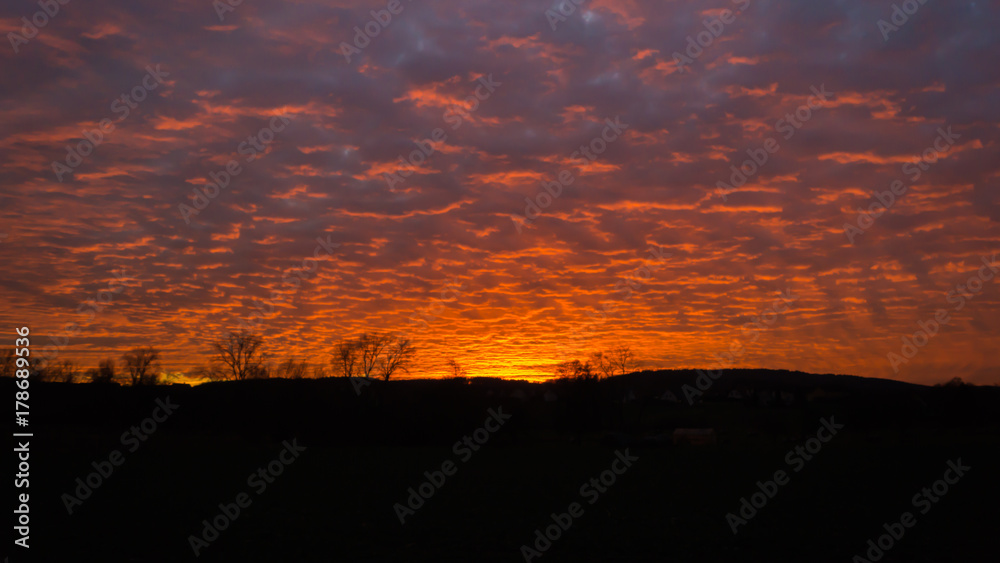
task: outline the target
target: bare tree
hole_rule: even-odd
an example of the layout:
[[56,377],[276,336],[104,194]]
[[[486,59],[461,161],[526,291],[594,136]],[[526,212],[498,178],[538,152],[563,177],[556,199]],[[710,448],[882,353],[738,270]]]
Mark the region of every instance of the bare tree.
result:
[[43,381],[53,382],[74,383],[80,374],[80,367],[70,360],[64,360],[51,362],[39,367],[37,371],[37,377]]
[[191,370],[188,376],[198,379],[213,381],[220,381],[226,379],[226,373],[221,363],[216,361],[208,364],[199,366]]
[[388,335],[377,333],[365,333],[360,336],[357,342],[360,353],[360,375],[368,379],[379,365],[379,358],[382,353],[391,342],[392,337]]
[[305,360],[297,361],[291,357],[279,364],[275,371],[275,376],[277,377],[291,379],[301,379],[305,377],[308,372],[309,364]]
[[467,376],[467,370],[462,366],[453,358],[449,358],[446,363],[448,367],[451,371],[453,377],[459,378]]
[[248,370],[246,379],[270,379],[275,372],[270,362],[266,361],[266,358],[262,357],[261,362],[256,365],[250,367]]
[[115,383],[116,371],[116,363],[114,358],[107,358],[100,361],[97,369],[93,369],[88,372],[92,383],[103,384]]
[[582,379],[590,379],[594,376],[589,362],[582,363],[578,360],[564,361],[556,365],[555,372],[557,376],[561,378]]
[[29,357],[29,365],[27,369],[40,381],[48,381],[47,371],[52,362],[39,356]]
[[218,376],[224,379],[241,380],[259,377],[264,371],[263,338],[247,329],[242,329],[237,332],[231,332],[221,339],[213,343],[213,348],[216,354],[214,360],[221,364]]
[[114,358],[106,358],[99,362],[98,371],[100,378],[105,381],[110,382],[114,381],[116,376],[116,363]]
[[5,348],[0,354],[0,377],[14,377],[15,373],[16,357],[14,348]]
[[159,358],[159,352],[150,346],[135,348],[122,355],[122,363],[124,370],[127,374],[130,382],[132,386],[156,384],[157,376],[155,372],[157,368],[156,362]]
[[312,377],[315,379],[320,379],[325,378],[329,376],[325,366],[321,364],[317,364],[312,366]]
[[636,369],[636,364],[633,353],[628,345],[621,345],[616,347],[609,352],[610,360],[612,368],[612,374],[617,373],[624,375]]
[[389,336],[388,343],[384,348],[384,352],[378,364],[379,372],[385,381],[388,381],[393,374],[400,370],[407,372],[415,354],[416,350],[410,339],[401,337]]
[[360,350],[359,340],[344,339],[340,341],[336,344],[334,352],[331,358],[331,362],[334,373],[346,377],[353,377],[358,374],[359,367],[358,363]]
[[603,376],[605,378],[611,377],[614,373],[614,367],[612,363],[610,354],[600,351],[596,351],[591,354],[589,360],[593,367],[595,374],[599,377]]
[[400,370],[407,371],[415,354],[415,348],[409,339],[381,333],[365,333],[354,339],[345,339],[338,342],[331,356],[331,364],[334,374],[345,377],[362,377],[369,379],[376,374],[387,380]]

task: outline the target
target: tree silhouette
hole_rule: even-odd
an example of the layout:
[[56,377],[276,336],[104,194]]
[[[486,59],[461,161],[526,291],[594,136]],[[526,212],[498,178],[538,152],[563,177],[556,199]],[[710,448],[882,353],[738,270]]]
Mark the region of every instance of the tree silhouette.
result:
[[605,379],[614,375],[614,367],[612,363],[610,354],[600,351],[596,351],[591,354],[589,360],[593,367],[593,369],[598,377],[603,376]]
[[219,369],[211,372],[209,374],[223,379],[242,380],[259,378],[267,371],[264,365],[263,338],[247,329],[242,329],[237,332],[232,332],[212,344],[215,354],[214,360],[220,364]]
[[80,368],[72,360],[63,360],[50,363],[38,369],[37,373],[39,378],[44,381],[71,383],[75,382],[80,372]]
[[0,377],[15,377],[15,366],[16,360],[15,350],[12,348],[5,348],[0,354]]
[[340,341],[336,344],[334,352],[331,358],[331,362],[334,373],[346,377],[353,377],[358,374],[359,367],[358,363],[360,348],[358,340],[345,339]]
[[152,385],[156,383],[157,376],[155,372],[157,367],[156,363],[159,358],[159,352],[151,347],[147,346],[133,349],[122,356],[122,364],[125,371],[132,386],[145,385]]
[[467,370],[462,366],[454,358],[450,358],[445,362],[451,372],[453,377],[459,378],[467,376]]
[[97,369],[93,369],[88,372],[91,383],[102,384],[108,384],[115,383],[116,373],[116,363],[114,358],[107,358],[100,361]]
[[315,379],[321,379],[329,376],[326,370],[325,366],[321,364],[316,364],[312,366],[312,377]]
[[226,372],[221,364],[218,360],[213,359],[213,361],[206,365],[202,365],[195,368],[190,372],[190,376],[196,379],[206,379],[212,381],[219,381],[227,379]]
[[377,333],[363,333],[356,342],[360,353],[360,374],[367,379],[375,371],[379,364],[379,358],[382,353],[391,343],[392,337],[388,335]]
[[388,381],[393,374],[400,370],[407,372],[415,354],[416,350],[410,339],[401,337],[390,336],[387,344],[384,348],[382,356],[378,364],[379,371],[384,380]]
[[625,375],[635,370],[636,364],[633,353],[628,345],[620,345],[610,351],[610,361],[612,368],[612,374],[619,373]]
[[934,386],[941,387],[939,386],[948,387],[963,387],[969,385],[963,381],[961,377],[954,377],[943,384],[937,384]]
[[293,358],[289,357],[288,359],[278,365],[275,371],[275,376],[277,377],[291,379],[301,379],[305,377],[308,372],[309,364],[306,360],[297,361]]
[[588,363],[591,364],[596,376],[611,377],[617,375],[625,375],[635,370],[636,366],[634,355],[629,346],[625,345],[620,345],[608,351],[597,351],[590,354]]
[[338,342],[331,356],[331,364],[335,375],[346,377],[363,377],[370,380],[374,373],[386,381],[401,370],[408,371],[416,351],[410,339],[382,333],[365,333],[354,339],[345,339]]
[[266,361],[265,355],[261,354],[261,362],[249,368],[247,374],[246,379],[267,379],[271,377],[274,372],[270,363]]
[[594,376],[590,362],[582,363],[578,360],[560,362],[556,365],[555,370],[556,375],[561,378],[574,379],[592,379]]

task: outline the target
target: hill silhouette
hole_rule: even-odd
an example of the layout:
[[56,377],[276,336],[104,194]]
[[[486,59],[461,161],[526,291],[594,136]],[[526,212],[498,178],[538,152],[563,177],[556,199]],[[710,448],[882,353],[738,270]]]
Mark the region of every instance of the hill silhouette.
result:
[[[696,370],[643,371],[601,380],[564,379],[537,383],[487,378],[356,382],[345,378],[270,380],[127,387],[37,382],[33,387],[32,491],[43,491],[31,507],[46,527],[34,540],[46,557],[87,557],[118,561],[178,561],[194,559],[189,540],[247,485],[247,475],[273,461],[289,443],[305,450],[198,558],[209,561],[451,560],[523,561],[519,549],[534,542],[533,533],[580,496],[581,484],[606,470],[618,452],[639,458],[539,560],[544,561],[752,561],[775,560],[850,561],[891,520],[910,507],[910,496],[940,477],[947,461],[959,458],[973,468],[885,560],[950,560],[958,544],[964,554],[987,553],[992,540],[983,530],[1000,522],[988,499],[1000,498],[996,475],[1000,437],[1000,388],[954,385],[933,387],[851,376],[764,370],[726,370],[690,405],[682,389],[705,374]],[[752,519],[734,535],[725,516],[786,465],[786,453],[808,441],[830,419],[844,428]],[[70,516],[61,495],[70,493],[116,448],[126,459]],[[395,508],[449,460],[458,470],[401,524]],[[149,416],[160,400],[178,406],[133,452],[123,448],[122,434]],[[485,425],[493,413],[508,419],[464,460],[456,444]],[[686,429],[712,433],[711,444],[684,440]]]

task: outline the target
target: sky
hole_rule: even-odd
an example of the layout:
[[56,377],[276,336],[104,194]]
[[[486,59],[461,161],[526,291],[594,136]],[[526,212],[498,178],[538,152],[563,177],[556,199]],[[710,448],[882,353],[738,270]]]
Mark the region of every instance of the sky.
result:
[[762,367],[938,383],[957,376],[976,383],[1000,383],[1000,293],[994,278],[1000,239],[1000,73],[996,64],[998,5],[986,2],[792,1],[389,1],[217,0],[161,2],[12,0],[0,6],[0,67],[0,319],[12,346],[15,327],[30,326],[34,352],[91,366],[136,346],[154,345],[167,372],[185,372],[208,361],[210,342],[243,325],[262,333],[272,358],[298,357],[326,363],[335,341],[367,331],[388,331],[414,339],[419,354],[411,376],[445,376],[445,360],[454,357],[474,376],[547,377],[555,363],[626,344],[645,368]]

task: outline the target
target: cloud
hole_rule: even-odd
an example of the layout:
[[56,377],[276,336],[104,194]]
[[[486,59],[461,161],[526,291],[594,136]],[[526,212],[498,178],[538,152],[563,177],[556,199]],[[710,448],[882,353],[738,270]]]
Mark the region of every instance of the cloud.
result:
[[[131,271],[136,285],[72,337],[64,354],[89,363],[143,343],[159,346],[167,369],[187,369],[204,361],[209,340],[237,326],[326,235],[343,245],[262,325],[275,355],[325,353],[335,339],[364,330],[399,328],[455,278],[466,288],[418,338],[424,374],[444,374],[444,358],[454,355],[476,375],[528,376],[556,361],[566,328],[586,321],[625,274],[641,265],[650,245],[675,254],[588,342],[595,348],[628,341],[651,366],[701,366],[779,291],[791,286],[802,297],[743,359],[749,365],[942,382],[956,371],[996,382],[1000,297],[990,286],[897,375],[885,358],[998,243],[998,128],[995,12],[984,5],[927,4],[886,43],[875,22],[891,13],[891,3],[853,1],[819,4],[752,1],[682,74],[672,56],[703,28],[702,20],[740,2],[590,1],[552,30],[539,2],[413,2],[348,63],[338,49],[384,5],[358,2],[244,2],[220,22],[210,3],[193,0],[153,6],[105,0],[69,5],[24,46],[0,50],[8,79],[0,87],[0,193],[3,320],[8,326],[29,324],[42,342],[79,318],[75,305],[102,289],[120,267]],[[925,149],[944,125],[962,134],[954,150],[935,164],[852,246],[842,230],[877,191],[904,177],[900,167]],[[723,202],[715,185],[769,136],[821,83],[836,94],[752,178]],[[62,183],[50,167],[112,112],[112,105],[158,63],[171,74],[166,85],[151,92]],[[577,180],[521,235],[509,218],[564,168]],[[177,210],[233,158],[245,168],[188,226]],[[382,175],[439,126],[448,140],[391,192]],[[471,94],[481,76],[490,74],[503,84],[455,131],[442,120],[443,110]],[[569,157],[616,115],[631,127],[590,166],[581,166]],[[251,163],[238,146],[279,113],[292,121]],[[17,30],[30,5],[0,7],[4,33]]]

